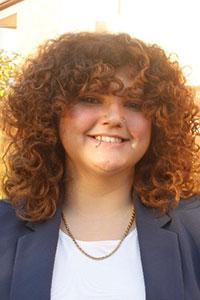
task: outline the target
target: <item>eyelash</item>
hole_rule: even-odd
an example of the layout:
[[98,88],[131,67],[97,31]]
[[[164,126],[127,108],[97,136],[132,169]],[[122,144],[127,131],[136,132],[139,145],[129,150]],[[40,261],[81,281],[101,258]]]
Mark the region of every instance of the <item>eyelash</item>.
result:
[[126,105],[128,107],[135,110],[139,110],[137,111],[141,110],[141,104],[136,102],[127,102]]
[[[103,102],[97,98],[93,96],[82,96],[84,97],[79,97],[79,101],[82,103],[84,103],[90,105],[100,104]],[[126,102],[125,101],[124,106],[137,111],[141,110],[141,104],[136,102],[132,102],[131,100]]]

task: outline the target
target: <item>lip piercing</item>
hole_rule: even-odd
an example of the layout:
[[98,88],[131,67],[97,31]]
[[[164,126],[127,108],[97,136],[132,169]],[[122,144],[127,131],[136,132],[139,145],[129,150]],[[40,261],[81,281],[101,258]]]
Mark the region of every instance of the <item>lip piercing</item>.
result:
[[132,148],[135,149],[137,142],[135,139],[131,145]]
[[99,140],[95,146],[96,148],[100,146],[101,142],[101,140]]

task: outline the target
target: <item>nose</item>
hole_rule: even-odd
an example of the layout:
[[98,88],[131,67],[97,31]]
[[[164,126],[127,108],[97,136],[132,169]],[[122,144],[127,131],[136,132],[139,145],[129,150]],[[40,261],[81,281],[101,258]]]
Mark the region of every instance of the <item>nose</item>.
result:
[[125,119],[123,115],[122,109],[119,103],[115,102],[112,102],[107,105],[103,115],[103,122],[102,120],[103,125],[106,125],[118,127],[122,127],[124,122],[125,122]]

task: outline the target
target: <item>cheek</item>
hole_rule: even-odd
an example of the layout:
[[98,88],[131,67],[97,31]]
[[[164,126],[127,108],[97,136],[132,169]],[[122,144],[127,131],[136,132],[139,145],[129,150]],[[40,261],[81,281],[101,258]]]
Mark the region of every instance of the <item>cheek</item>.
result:
[[72,125],[73,123],[75,127],[83,132],[84,132],[90,129],[92,125],[94,125],[95,122],[97,118],[95,111],[94,109],[91,113],[91,110],[89,109],[81,109],[83,110],[78,110],[71,116],[70,121]]
[[80,132],[83,133],[90,129],[93,124],[94,124],[96,119],[96,115],[94,110],[92,114],[90,109],[84,109],[76,108],[67,113],[61,118],[59,126],[60,135],[62,136],[65,135],[70,134],[70,136],[74,136],[72,135]]
[[147,119],[141,114],[137,114],[137,115],[133,117],[133,116],[128,118],[128,126],[132,136],[136,139],[146,139],[150,140],[151,132],[151,121]]

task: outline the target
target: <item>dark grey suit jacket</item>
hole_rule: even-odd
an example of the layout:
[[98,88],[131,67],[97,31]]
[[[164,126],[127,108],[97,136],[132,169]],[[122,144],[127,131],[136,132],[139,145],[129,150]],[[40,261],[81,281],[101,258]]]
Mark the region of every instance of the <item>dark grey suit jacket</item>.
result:
[[[146,291],[146,300],[200,300],[200,197],[196,196],[186,200],[181,201],[179,207],[170,213],[160,217],[156,217],[152,210],[142,205],[137,195],[135,195],[136,220]],[[21,221],[15,216],[15,212],[7,202],[1,200],[0,205],[0,300],[50,300],[50,294],[53,268],[61,217],[59,208],[53,218],[41,224],[35,224],[28,222]]]

